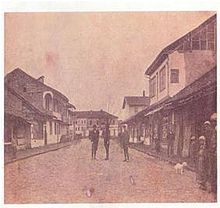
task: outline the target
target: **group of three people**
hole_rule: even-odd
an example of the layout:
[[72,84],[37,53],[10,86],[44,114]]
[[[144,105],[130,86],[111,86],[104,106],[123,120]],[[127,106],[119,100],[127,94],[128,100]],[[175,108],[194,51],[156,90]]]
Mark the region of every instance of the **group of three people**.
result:
[[199,138],[197,152],[196,157],[197,175],[197,179],[200,185],[200,189],[207,190],[207,184],[210,184],[210,191],[216,193],[217,193],[217,133],[216,120],[211,117],[210,121],[208,121],[204,122],[203,126],[204,128],[203,133]]
[[[100,133],[96,125],[93,125],[93,127],[92,131],[89,132],[89,139],[91,140],[92,144],[92,160],[96,160],[96,153],[98,148],[99,138]],[[127,130],[126,131],[126,126],[123,126],[123,131],[119,136],[122,149],[123,147],[124,153],[124,157],[125,157],[124,161],[129,161],[128,145],[129,143],[129,134]],[[105,160],[109,160],[109,155],[110,137],[110,133],[109,126],[107,123],[102,131],[102,136],[104,140],[104,145],[106,153],[106,155]]]

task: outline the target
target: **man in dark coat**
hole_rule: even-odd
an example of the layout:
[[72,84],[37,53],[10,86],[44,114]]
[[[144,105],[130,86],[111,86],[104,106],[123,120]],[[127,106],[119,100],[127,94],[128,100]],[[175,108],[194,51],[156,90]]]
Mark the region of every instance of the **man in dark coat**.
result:
[[104,145],[106,152],[106,156],[105,160],[109,160],[109,153],[110,139],[110,133],[109,126],[110,125],[106,124],[105,129],[104,129],[102,134],[104,139]]
[[89,139],[91,140],[92,144],[92,159],[96,159],[96,152],[98,147],[99,137],[99,132],[96,125],[94,125],[93,128],[92,132],[91,130],[89,134]]
[[174,147],[175,136],[172,130],[170,130],[167,135],[168,146],[167,150],[167,154],[168,156],[172,156],[173,155]]
[[128,144],[129,146],[129,134],[127,130],[125,124],[123,127],[123,132],[121,134],[121,144],[124,151],[124,158],[125,156],[124,162],[129,161]]

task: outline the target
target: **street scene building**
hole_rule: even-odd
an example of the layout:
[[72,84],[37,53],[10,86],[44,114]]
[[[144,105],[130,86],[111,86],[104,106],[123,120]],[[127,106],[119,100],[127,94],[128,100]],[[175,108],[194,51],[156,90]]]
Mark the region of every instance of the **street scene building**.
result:
[[172,202],[191,203],[212,202],[217,204],[217,53],[217,16],[215,11],[204,11],[200,12],[116,12],[10,13],[5,14],[5,62],[4,97],[4,204],[75,203],[162,203]]
[[[209,119],[212,114],[216,112],[217,108],[216,91],[217,84],[216,83],[216,16],[214,15],[196,28],[172,43],[162,50],[153,62],[147,69],[145,73],[149,79],[150,106],[126,120],[123,123],[127,123],[130,129],[136,129],[137,141],[141,141],[155,149],[159,141],[160,151],[167,151],[168,146],[167,133],[171,127],[175,131],[174,154],[183,157],[189,157],[190,139],[193,136],[199,137],[202,131],[202,126],[205,121]],[[132,131],[130,131],[130,137],[132,135]]]
[[84,137],[88,137],[89,135],[89,131],[92,130],[93,126],[94,125],[96,125],[101,131],[104,125],[109,124],[110,136],[113,137],[117,137],[118,135],[118,117],[108,113],[107,112],[102,110],[98,111],[94,111],[90,110],[92,111],[76,111],[75,110],[74,115],[76,119],[75,128],[76,134],[80,135]]
[[69,102],[68,98],[58,91],[48,86],[44,82],[44,76],[37,79],[32,77],[20,69],[17,68],[5,76],[5,144],[9,146],[14,139],[15,141],[15,145],[17,149],[32,148],[61,142],[62,137],[68,137],[69,139],[73,139],[73,131],[75,123],[72,112],[76,107]]

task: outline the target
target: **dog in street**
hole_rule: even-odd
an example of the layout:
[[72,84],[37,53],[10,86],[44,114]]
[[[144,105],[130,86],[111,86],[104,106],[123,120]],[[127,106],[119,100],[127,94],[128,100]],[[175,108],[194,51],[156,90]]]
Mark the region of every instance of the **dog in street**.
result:
[[181,174],[182,175],[184,171],[184,169],[187,165],[186,161],[185,163],[184,161],[181,165],[181,163],[177,163],[174,167],[175,170],[177,174]]

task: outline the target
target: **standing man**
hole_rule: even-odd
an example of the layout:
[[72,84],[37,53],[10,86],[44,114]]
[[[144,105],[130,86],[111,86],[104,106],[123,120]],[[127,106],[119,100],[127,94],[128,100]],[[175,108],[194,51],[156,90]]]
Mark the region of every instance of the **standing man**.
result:
[[121,134],[121,141],[122,147],[124,151],[124,156],[125,158],[123,162],[129,161],[128,147],[129,141],[129,134],[126,128],[126,125],[124,125],[123,128],[123,132]]
[[211,127],[213,131],[212,136],[210,140],[209,155],[209,163],[210,161],[209,170],[209,181],[211,186],[211,190],[209,190],[215,194],[215,199],[217,196],[217,114],[215,113],[213,113],[210,118]]
[[91,140],[92,144],[92,159],[95,159],[96,161],[96,153],[98,146],[99,136],[99,132],[96,125],[93,125],[93,129],[89,134],[89,139]]
[[109,125],[107,124],[106,123],[105,128],[103,131],[104,145],[106,152],[106,156],[105,160],[109,160],[109,153],[110,139],[110,134]]
[[168,147],[167,151],[169,151],[167,153],[168,157],[173,155],[174,147],[175,136],[172,129],[171,128],[167,135]]

